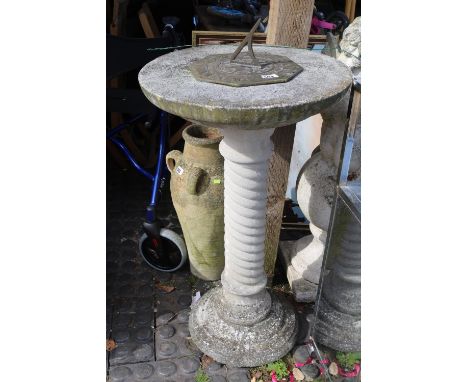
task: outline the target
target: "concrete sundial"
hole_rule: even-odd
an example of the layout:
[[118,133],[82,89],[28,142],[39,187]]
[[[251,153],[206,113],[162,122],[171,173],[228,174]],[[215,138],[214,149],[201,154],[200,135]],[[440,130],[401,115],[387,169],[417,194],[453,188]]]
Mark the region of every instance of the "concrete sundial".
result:
[[[264,270],[264,260],[268,162],[273,148],[270,138],[275,128],[298,122],[318,113],[341,98],[351,85],[352,77],[350,70],[343,64],[332,58],[302,49],[264,46],[255,46],[255,55],[260,65],[271,56],[284,56],[302,69],[286,82],[240,86],[232,86],[203,81],[191,71],[208,56],[233,54],[233,46],[205,46],[176,51],[160,57],[146,65],[139,73],[140,86],[149,100],[159,108],[198,124],[220,128],[224,137],[219,149],[224,158],[225,252],[225,267],[221,278],[222,287],[212,289],[204,295],[192,309],[189,324],[192,340],[204,352],[219,362],[232,366],[252,367],[274,361],[283,356],[294,346],[298,325],[293,308],[278,295],[266,289],[267,279]],[[246,66],[251,72],[258,73],[259,69]]]

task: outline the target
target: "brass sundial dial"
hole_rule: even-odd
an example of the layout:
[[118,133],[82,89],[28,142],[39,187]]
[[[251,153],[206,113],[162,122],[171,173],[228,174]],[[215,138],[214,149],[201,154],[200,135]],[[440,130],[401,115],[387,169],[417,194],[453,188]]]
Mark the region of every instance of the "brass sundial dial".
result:
[[[237,87],[251,86],[287,82],[291,80],[303,70],[301,66],[284,56],[267,53],[261,53],[255,54],[253,50],[252,43],[253,34],[256,30],[261,21],[259,18],[254,26],[233,54],[223,54],[209,55],[202,59],[193,62],[188,66],[192,74],[198,81],[208,82]],[[241,53],[242,49],[248,44],[248,51]]]

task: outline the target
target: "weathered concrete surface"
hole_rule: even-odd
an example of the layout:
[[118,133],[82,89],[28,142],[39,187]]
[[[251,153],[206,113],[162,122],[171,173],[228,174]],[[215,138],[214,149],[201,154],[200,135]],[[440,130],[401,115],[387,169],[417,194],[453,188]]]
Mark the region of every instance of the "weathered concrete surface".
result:
[[225,308],[223,292],[221,288],[215,288],[206,293],[199,301],[192,311],[189,322],[189,327],[192,339],[202,351],[216,360],[229,366],[253,367],[271,362],[285,356],[294,345],[298,328],[294,310],[286,301],[275,294],[271,294],[271,308],[265,318],[253,325],[237,325],[225,320],[222,313]]
[[199,81],[193,77],[189,69],[191,63],[208,55],[233,53],[235,46],[207,46],[191,48],[170,53],[152,61],[142,68],[138,77],[143,92],[151,102],[162,109],[191,121],[218,128],[233,127],[244,129],[254,129],[273,128],[293,124],[319,112],[334,103],[344,95],[351,83],[351,72],[345,65],[332,58],[303,49],[258,46],[254,47],[255,52],[284,55],[305,69],[290,81],[285,83],[245,87],[239,88]]

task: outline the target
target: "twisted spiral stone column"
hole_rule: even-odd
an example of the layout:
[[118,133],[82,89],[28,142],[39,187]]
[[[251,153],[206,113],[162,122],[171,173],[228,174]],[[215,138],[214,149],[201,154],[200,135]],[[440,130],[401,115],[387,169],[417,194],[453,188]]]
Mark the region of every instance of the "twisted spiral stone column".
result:
[[220,152],[224,158],[225,238],[225,267],[221,277],[223,287],[211,290],[202,298],[194,309],[189,324],[193,340],[205,352],[218,361],[230,365],[253,366],[270,362],[282,357],[294,344],[298,328],[294,311],[288,303],[266,290],[267,279],[264,269],[264,249],[266,214],[268,161],[273,148],[270,138],[275,129],[253,130],[231,129],[222,129],[224,138],[220,145]]
[[271,299],[265,288],[268,280],[264,271],[264,241],[265,237],[268,161],[273,148],[270,138],[275,129],[236,131],[225,129],[223,133],[224,137],[219,149],[225,160],[225,268],[222,275],[223,292],[225,299],[226,310],[223,318],[234,323],[252,324],[261,321],[269,311],[271,304]]

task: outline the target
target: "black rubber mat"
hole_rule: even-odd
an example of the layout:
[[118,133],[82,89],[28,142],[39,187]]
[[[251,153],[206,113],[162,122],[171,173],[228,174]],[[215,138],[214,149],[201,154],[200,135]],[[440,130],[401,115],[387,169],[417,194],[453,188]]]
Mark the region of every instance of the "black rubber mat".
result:
[[[149,199],[151,185],[146,179],[130,171],[111,170],[108,175],[107,188],[107,280],[106,338],[115,341],[115,348],[107,353],[108,381],[123,382],[195,381],[195,375],[200,366],[201,353],[191,341],[188,326],[188,320],[192,298],[198,290],[202,294],[219,283],[204,282],[190,275],[188,264],[175,273],[163,273],[152,269],[142,260],[138,252],[138,239],[142,233],[141,226],[146,205]],[[216,362],[212,362],[205,371],[210,377],[212,382],[246,382],[250,380],[247,369],[230,369]],[[182,232],[167,189],[157,210],[158,216],[165,226],[181,234]]]

